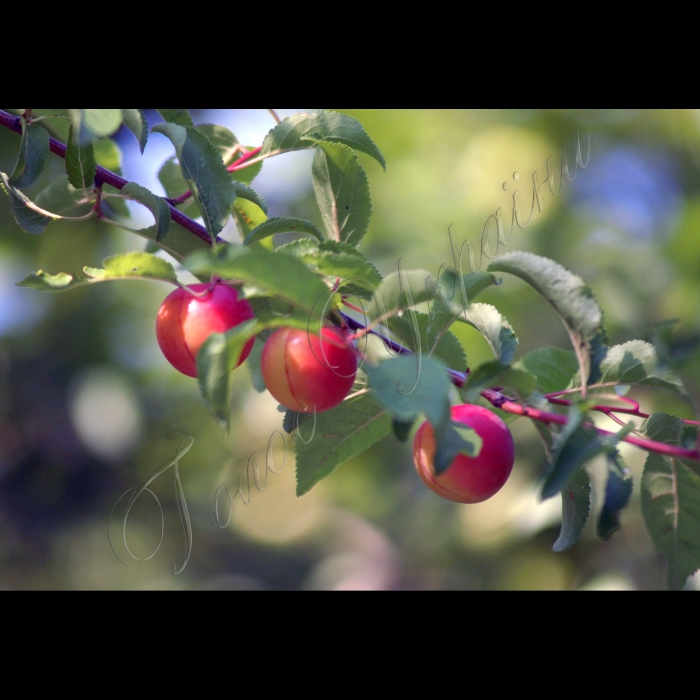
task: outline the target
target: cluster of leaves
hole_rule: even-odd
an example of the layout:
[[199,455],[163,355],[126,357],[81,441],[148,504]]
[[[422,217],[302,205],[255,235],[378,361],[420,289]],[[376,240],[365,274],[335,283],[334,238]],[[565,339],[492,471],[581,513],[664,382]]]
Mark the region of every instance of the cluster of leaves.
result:
[[[123,123],[145,148],[149,133],[141,110],[52,110],[43,116],[70,120],[65,177],[58,179],[32,201],[22,192],[40,173],[49,152],[49,134],[29,116],[22,116],[22,137],[14,173],[0,175],[18,223],[29,233],[41,233],[52,219],[96,217],[113,223],[109,201],[127,198],[146,206],[155,218],[153,226],[135,232],[149,240],[147,251],[108,258],[101,269],[84,267],[84,277],[37,272],[19,283],[43,290],[63,290],[110,279],[147,278],[178,282],[173,265],[151,253],[162,248],[203,281],[215,275],[235,283],[254,306],[257,317],[225,333],[211,335],[198,355],[199,388],[206,403],[225,429],[229,427],[231,372],[246,341],[254,335],[263,341],[275,327],[286,326],[308,330],[341,319],[342,301],[352,296],[366,309],[361,325],[381,332],[394,356],[377,362],[368,344],[354,391],[339,407],[304,419],[287,411],[283,424],[290,433],[303,421],[314,420],[313,438],[297,442],[297,493],[301,496],[342,463],[391,433],[404,442],[422,415],[434,426],[437,441],[436,472],[444,471],[457,454],[477,455],[482,444],[475,432],[451,420],[449,407],[454,401],[479,402],[483,391],[497,386],[499,394],[530,408],[551,410],[546,394],[575,389],[565,425],[533,420],[548,457],[541,487],[542,499],[562,495],[563,524],[553,549],[561,551],[575,544],[590,514],[591,484],[585,465],[602,454],[608,462],[608,478],[597,526],[599,536],[607,540],[619,527],[619,514],[629,501],[633,484],[616,444],[632,432],[660,442],[687,447],[697,445],[697,434],[676,417],[655,413],[638,430],[630,423],[615,434],[601,434],[594,427],[591,411],[596,392],[640,384],[686,392],[660,347],[638,340],[608,348],[602,310],[585,282],[554,261],[530,253],[510,252],[493,261],[485,272],[462,274],[446,269],[435,279],[427,270],[401,270],[383,277],[358,248],[367,230],[372,209],[367,179],[356,152],[365,153],[386,167],[381,152],[355,119],[329,111],[295,115],[274,126],[247,167],[228,170],[240,155],[250,153],[227,128],[208,124],[195,126],[187,110],[158,110],[165,121],[152,128],[170,139],[176,153],[163,164],[159,175],[169,199],[159,197],[133,182],[110,184],[97,165],[96,153],[116,148],[109,138]],[[700,469],[697,463],[650,453],[642,482],[643,513],[653,540],[669,560],[669,586],[679,588],[700,565]],[[494,306],[474,301],[483,290],[502,282],[494,273],[512,274],[532,286],[554,309],[570,335],[573,351],[542,347],[514,361],[518,340],[511,325]],[[265,158],[300,149],[314,149],[313,184],[325,230],[299,218],[268,218],[265,200],[250,186]],[[465,350],[450,329],[454,323],[467,323],[484,335],[495,358],[469,370]],[[174,210],[202,220],[211,246],[173,219]],[[231,216],[237,224],[243,243],[219,245],[216,238]],[[257,391],[266,390],[260,379],[258,350],[248,360]],[[273,235],[289,231],[308,236],[275,248]]]

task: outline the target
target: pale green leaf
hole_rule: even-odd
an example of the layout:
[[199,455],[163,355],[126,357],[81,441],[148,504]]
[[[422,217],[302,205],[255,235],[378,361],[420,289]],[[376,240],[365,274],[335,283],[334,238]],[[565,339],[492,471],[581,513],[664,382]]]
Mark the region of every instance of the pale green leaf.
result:
[[569,385],[578,368],[576,357],[573,351],[564,350],[548,347],[538,349],[529,353],[520,359],[514,364],[515,368],[522,369],[536,375],[539,389],[544,393],[552,393],[566,389]]
[[47,225],[55,217],[49,216],[49,212],[43,211],[37,211],[37,207],[22,192],[11,185],[7,174],[0,172],[0,187],[9,195],[13,215],[18,225],[27,232],[33,234],[38,234],[43,233]]
[[157,242],[162,241],[166,236],[170,226],[171,217],[169,205],[164,198],[157,196],[145,188],[131,181],[121,189],[121,195],[145,205],[153,215],[155,219],[155,237]]
[[143,110],[139,109],[122,109],[123,123],[134,135],[138,141],[141,153],[143,154],[148,138],[149,131],[147,122]]
[[294,233],[307,233],[313,236],[319,240],[323,240],[323,235],[316,226],[312,223],[303,219],[291,217],[273,217],[251,230],[244,240],[244,245],[248,245],[259,241],[279,233],[293,232]]
[[494,306],[482,303],[472,303],[467,310],[456,319],[472,326],[482,334],[488,343],[496,359],[506,364],[511,362],[517,349],[518,339],[509,323]]

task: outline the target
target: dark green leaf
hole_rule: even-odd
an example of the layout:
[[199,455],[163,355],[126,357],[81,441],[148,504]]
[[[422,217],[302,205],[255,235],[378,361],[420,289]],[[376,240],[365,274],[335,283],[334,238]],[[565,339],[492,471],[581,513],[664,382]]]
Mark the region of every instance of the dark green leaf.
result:
[[[516,251],[504,255],[490,264],[487,270],[497,272],[507,272],[523,279],[542,295],[552,306],[561,319],[570,336],[579,365],[586,384],[592,368],[592,343],[597,336],[600,340],[602,336],[603,314],[591,290],[583,280],[552,260],[522,251]],[[602,343],[597,343],[598,352],[602,352]]]
[[[298,411],[295,411],[282,407],[285,411],[283,422],[283,429],[290,434],[307,420],[314,418],[314,414],[306,413],[302,413]],[[303,438],[301,442],[308,440],[308,438]]]
[[622,509],[626,507],[632,494],[633,486],[632,478],[625,478],[625,473],[630,471],[625,466],[620,453],[608,456],[608,478],[606,487],[604,504],[599,516],[597,527],[598,536],[604,540],[608,540],[621,527],[619,514]]
[[39,125],[29,124],[22,118],[22,127],[23,131],[20,146],[17,163],[10,180],[14,187],[21,188],[27,187],[36,181],[43,169],[49,154],[49,136],[47,131]]
[[578,364],[574,352],[550,347],[535,350],[524,356],[514,364],[515,368],[522,369],[536,375],[538,386],[543,393],[551,393],[563,390],[567,388],[578,368]]
[[319,243],[309,239],[301,239],[277,248],[275,252],[290,255],[300,260],[323,275],[365,283],[371,288],[376,287],[381,281],[381,276],[377,270],[365,257],[361,252],[349,245],[332,241],[323,241]]
[[641,340],[633,340],[623,344],[610,347],[601,365],[601,374],[599,382],[604,383],[614,382],[621,384],[642,384],[662,387],[684,394],[688,394],[682,381],[671,369],[663,369],[660,365],[655,347],[651,344]]
[[51,221],[52,217],[48,216],[49,212],[45,212],[37,211],[37,207],[19,190],[15,188],[10,184],[8,176],[4,173],[0,171],[0,186],[8,195],[10,199],[13,215],[18,225],[27,232],[33,234],[38,234],[43,233],[47,225]]
[[264,199],[254,190],[245,184],[234,180],[233,182],[238,199],[239,198],[247,200],[255,204],[267,215],[268,211],[267,205]]
[[433,461],[434,470],[436,475],[440,475],[446,471],[458,455],[463,454],[469,457],[476,457],[480,452],[482,445],[482,441],[479,435],[472,429],[462,423],[455,421],[447,421],[435,429],[436,451]]
[[147,121],[142,109],[122,109],[122,116],[124,125],[132,132],[138,141],[141,153],[143,154],[148,138],[149,131]]
[[294,306],[299,307],[309,315],[316,306],[319,314],[329,290],[320,277],[311,272],[303,263],[289,256],[269,252],[259,248],[235,246],[229,246],[214,254],[197,254],[185,261],[184,266],[192,272],[221,275],[223,278],[240,280],[246,282],[246,296],[275,296]]
[[228,219],[237,196],[236,188],[219,154],[203,133],[192,127],[186,127],[171,123],[159,123],[153,127],[153,131],[165,134],[174,144],[183,176],[195,197],[206,227],[213,241]]
[[122,122],[122,111],[118,109],[70,109],[66,111],[71,120],[70,142],[75,146],[85,147],[97,139],[113,134],[118,130]]
[[244,240],[244,245],[248,245],[257,242],[275,234],[289,232],[311,234],[319,240],[323,240],[323,236],[316,226],[310,222],[302,219],[290,217],[273,217],[251,231]]
[[495,386],[508,387],[515,390],[521,397],[525,397],[532,393],[536,386],[536,377],[528,372],[516,369],[497,360],[480,364],[470,373],[467,383],[460,393],[466,402],[473,403],[477,401],[481,391],[489,387]]
[[96,171],[96,164],[93,147],[89,141],[82,147],[72,135],[73,128],[75,127],[71,126],[71,134],[66,150],[66,171],[71,185],[77,189],[90,189],[94,186],[94,182]]
[[317,200],[329,238],[355,246],[359,245],[366,232],[372,211],[372,207],[367,178],[358,158],[351,149],[339,143],[316,141],[318,147],[312,167],[313,184]]
[[264,347],[264,343],[260,338],[256,338],[255,342],[253,346],[246,362],[251,375],[252,384],[256,391],[260,393],[264,392],[267,388],[263,379],[260,367],[260,362],[262,351]]
[[293,115],[283,120],[267,134],[262,147],[261,156],[273,155],[294,150],[312,147],[312,142],[303,140],[308,135],[328,141],[342,144],[371,156],[386,168],[384,157],[358,121],[348,116],[334,112],[318,111],[311,114],[305,113]]
[[164,198],[157,196],[145,188],[131,181],[121,189],[121,194],[126,197],[142,204],[148,208],[155,218],[155,233],[156,241],[161,242],[167,234],[170,225],[171,217],[169,205]]
[[392,430],[395,436],[399,441],[403,443],[407,442],[410,436],[410,433],[413,426],[413,422],[404,422],[394,419],[392,422]]
[[391,432],[392,420],[386,408],[376,402],[371,393],[350,398],[331,410],[317,414],[317,421],[314,436],[307,444],[297,444],[296,451],[297,495],[302,496],[323,478],[329,475],[340,463],[365,451],[373,444]]
[[564,551],[572,546],[578,539],[589,515],[590,509],[590,498],[591,488],[589,478],[585,470],[579,469],[571,477],[562,490],[562,524],[559,536],[552,548],[555,552]]
[[[642,511],[647,528],[657,549],[665,555],[668,561],[667,582],[670,589],[681,589],[687,580],[700,566],[700,476],[683,461],[651,452],[646,459],[642,480]],[[655,413],[645,422],[646,434],[652,440],[678,446],[683,430],[683,423],[679,418],[663,413]]]
[[387,407],[395,418],[403,422],[412,422],[419,414],[424,413],[433,426],[439,425],[449,419],[449,404],[448,395],[450,384],[445,367],[434,359],[417,354],[409,356],[399,356],[379,363],[377,367],[366,365],[364,367],[377,400]]
[[427,314],[415,313],[410,314],[416,323],[418,335],[420,342],[420,350],[417,343],[415,335],[416,329],[407,314],[389,319],[388,324],[389,329],[399,338],[403,345],[415,353],[421,351],[427,355],[433,355],[444,362],[449,367],[463,372],[467,366],[467,359],[463,347],[451,331],[445,330],[439,338],[435,347],[435,339],[430,336],[430,318]]
[[464,314],[457,317],[459,321],[469,324],[481,333],[487,341],[497,360],[507,364],[511,362],[517,349],[518,340],[509,323],[498,311],[494,306],[482,303],[472,303]]
[[176,124],[185,127],[194,127],[194,123],[187,109],[157,109],[158,112],[166,122]]

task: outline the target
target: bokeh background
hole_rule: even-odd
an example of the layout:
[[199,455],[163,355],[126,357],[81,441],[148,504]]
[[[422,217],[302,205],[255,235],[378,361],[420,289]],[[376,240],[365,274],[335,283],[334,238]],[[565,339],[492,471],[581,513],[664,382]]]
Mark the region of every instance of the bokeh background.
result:
[[[114,282],[51,295],[14,285],[32,271],[75,272],[112,254],[145,249],[145,238],[102,224],[56,222],[38,237],[23,232],[13,221],[7,196],[0,197],[0,588],[14,589],[375,590],[488,590],[664,589],[664,562],[654,549],[640,514],[639,487],[645,453],[623,444],[622,451],[634,474],[634,496],[622,516],[622,529],[607,542],[598,541],[592,516],[576,546],[563,553],[551,552],[561,519],[559,497],[539,503],[536,487],[545,456],[533,426],[523,419],[511,423],[517,454],[513,475],[501,492],[483,504],[467,506],[444,501],[423,486],[414,469],[409,447],[388,436],[359,457],[348,461],[306,495],[296,499],[293,443],[285,456],[279,431],[282,417],[269,394],[255,392],[246,366],[235,372],[231,434],[224,435],[200,399],[195,381],[174,371],[158,350],[154,329],[156,311],[171,287],[154,281]],[[555,259],[588,281],[604,309],[611,343],[651,338],[653,323],[679,318],[674,356],[691,393],[691,402],[660,389],[632,391],[647,412],[663,410],[691,419],[700,395],[700,358],[694,349],[700,329],[700,110],[338,110],[358,118],[387,158],[387,170],[360,154],[369,179],[375,211],[361,248],[385,275],[401,264],[437,273],[442,264],[452,265],[448,227],[458,248],[467,238],[477,245],[485,219],[501,206],[509,223],[512,191],[518,187],[525,217],[530,207],[533,171],[545,180],[547,158],[558,183],[561,146],[565,144],[573,174],[575,132],[580,132],[584,154],[590,133],[590,161],[555,197],[542,187],[543,212],[535,209],[529,227],[515,230],[506,250],[526,250]],[[182,574],[170,575],[170,563],[183,564],[184,544],[170,469],[151,486],[164,510],[164,541],[152,559],[123,566],[111,551],[107,536],[109,514],[120,496],[171,457],[188,434],[195,444],[179,465],[193,530],[192,555]],[[512,324],[521,342],[517,357],[541,346],[569,347],[563,327],[547,304],[517,279],[504,275],[504,282],[478,299],[496,305]],[[311,152],[297,152],[266,161],[254,185],[268,202],[271,216],[300,216],[321,224],[311,185]],[[124,176],[164,195],[156,172],[174,150],[165,136],[152,134],[142,157],[132,134],[123,130],[114,135]],[[252,486],[248,506],[236,497],[230,524],[221,530],[212,521],[212,500],[219,485],[234,493],[240,476],[247,501],[246,467],[253,452],[263,466],[268,443],[279,474],[269,474],[263,492]],[[196,123],[223,123],[248,145],[258,145],[274,123],[266,110],[191,110]],[[128,540],[135,556],[149,557],[160,540],[161,516],[153,498],[139,500],[129,521]],[[486,343],[469,327],[456,328],[472,366],[490,357]],[[12,172],[20,137],[0,129],[0,170]],[[26,192],[31,196],[63,171],[63,162],[53,155],[39,182]],[[149,226],[150,216],[134,204],[130,226]],[[603,471],[597,462],[590,467],[595,489],[600,489]],[[232,224],[223,233],[230,240],[241,240]],[[161,120],[154,110],[146,111],[150,124]],[[277,110],[281,117],[308,110]],[[685,588],[700,588],[697,574]]]

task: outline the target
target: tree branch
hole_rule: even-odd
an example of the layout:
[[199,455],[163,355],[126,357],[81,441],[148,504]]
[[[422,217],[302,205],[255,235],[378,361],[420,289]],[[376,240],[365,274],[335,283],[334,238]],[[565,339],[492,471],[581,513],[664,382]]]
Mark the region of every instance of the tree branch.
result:
[[[199,224],[185,215],[168,202],[172,220],[201,239],[211,246],[211,239],[205,227]],[[121,190],[129,181],[99,165],[96,169],[95,184],[99,186],[104,183]],[[0,125],[22,135],[21,118],[0,110]],[[49,147],[51,152],[65,159],[66,155],[66,145],[50,136]],[[216,239],[220,243],[227,243],[222,239]]]

